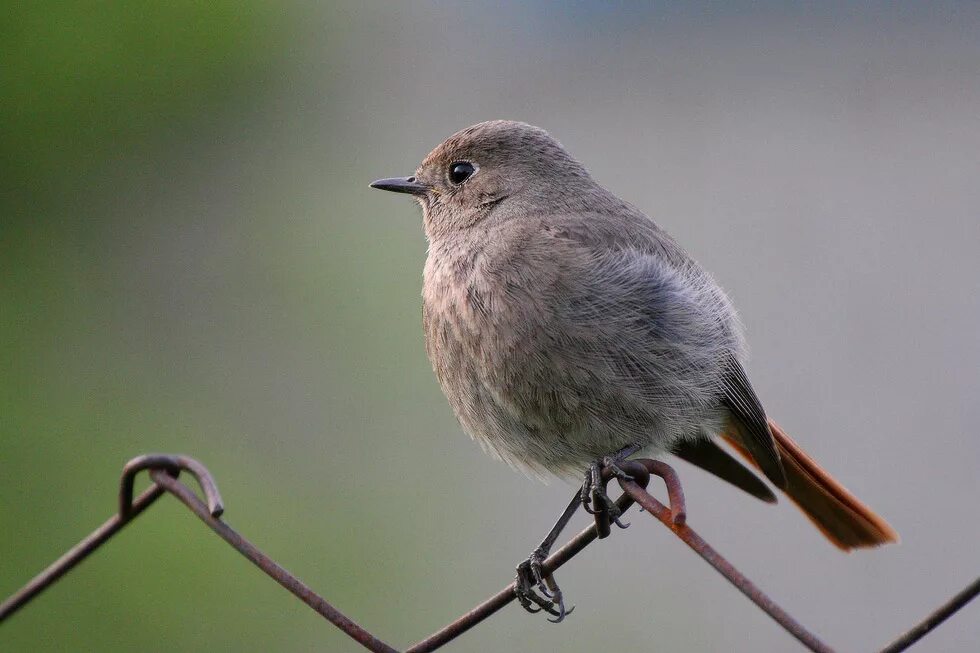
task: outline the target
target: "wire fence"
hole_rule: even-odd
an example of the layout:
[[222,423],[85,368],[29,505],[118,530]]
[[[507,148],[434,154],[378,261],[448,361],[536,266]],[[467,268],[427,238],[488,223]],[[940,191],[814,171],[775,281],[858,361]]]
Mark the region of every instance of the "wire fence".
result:
[[[397,649],[386,643],[353,621],[220,519],[224,509],[220,494],[212,476],[200,462],[187,456],[155,454],[139,456],[125,464],[120,484],[118,512],[0,605],[0,625],[54,583],[147,509],[164,494],[170,493],[186,506],[217,535],[287,590],[368,650],[377,653],[399,653]],[[623,513],[635,503],[661,523],[809,650],[819,653],[833,653],[833,649],[786,612],[687,525],[683,492],[676,474],[671,467],[660,461],[644,459],[618,463],[631,479],[617,479],[624,493],[614,502]],[[437,650],[490,617],[516,599],[514,582],[441,629],[406,649],[402,653],[421,653]],[[980,594],[979,578],[884,648],[878,653],[899,653],[906,650]],[[542,571],[548,577],[595,540],[609,536],[611,517],[608,510],[597,510],[594,523],[580,532],[543,562]],[[668,501],[666,506],[645,490],[651,476],[660,477],[666,486]],[[147,469],[153,484],[137,497],[133,496],[135,475]],[[178,478],[183,471],[193,476],[203,492],[204,502]],[[603,482],[607,484],[611,476],[608,470],[603,470]]]

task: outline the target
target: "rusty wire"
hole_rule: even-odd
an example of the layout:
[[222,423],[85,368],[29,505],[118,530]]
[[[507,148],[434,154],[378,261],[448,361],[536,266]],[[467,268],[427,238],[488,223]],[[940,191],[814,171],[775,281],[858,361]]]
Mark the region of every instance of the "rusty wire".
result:
[[[0,605],[0,624],[102,545],[167,491],[184,504],[215,533],[282,586],[365,648],[375,653],[398,653],[395,649],[351,620],[220,519],[223,504],[214,479],[202,464],[190,457],[157,454],[135,457],[124,468],[120,484],[119,512],[29,582]],[[676,472],[662,461],[634,460],[619,464],[633,479],[618,479],[624,494],[615,502],[623,513],[635,502],[677,536],[809,650],[822,653],[832,653],[832,649],[776,604],[687,525],[683,494]],[[516,599],[512,583],[443,628],[407,649],[404,653],[423,653],[435,650],[463,634]],[[879,653],[901,653],[980,594],[980,578],[979,578]],[[542,571],[550,575],[596,539],[608,535],[608,515],[600,511],[596,516],[596,523],[584,529],[544,561]],[[661,503],[645,490],[651,474],[663,478],[668,494],[668,507]],[[133,499],[134,478],[141,470],[148,470],[154,485]],[[177,478],[182,471],[188,472],[199,482],[207,503],[203,502]],[[607,483],[611,475],[604,469],[603,479]]]
[[[675,498],[671,498],[671,509],[665,506],[645,491],[644,487],[635,480],[618,479],[622,489],[650,514],[662,523],[754,603],[808,649],[816,653],[834,653],[832,649],[791,616],[716,551],[687,524],[683,507],[679,510],[674,506]],[[661,476],[667,485],[669,495],[680,496],[680,483],[673,469],[663,462],[651,460],[629,461],[623,469],[635,479],[644,471]]]
[[912,628],[883,649],[878,653],[900,653],[906,650],[968,603],[974,598],[980,594],[980,578],[977,578],[963,590],[952,597],[945,603]]

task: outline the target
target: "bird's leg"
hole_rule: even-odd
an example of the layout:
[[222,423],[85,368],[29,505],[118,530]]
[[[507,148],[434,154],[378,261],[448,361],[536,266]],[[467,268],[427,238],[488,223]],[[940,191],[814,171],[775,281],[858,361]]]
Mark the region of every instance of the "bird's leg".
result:
[[623,529],[629,525],[619,522],[620,511],[605,493],[601,478],[603,466],[609,469],[618,478],[631,478],[615,464],[641,449],[636,445],[630,445],[591,464],[586,474],[586,479],[581,490],[577,491],[546,537],[524,562],[518,565],[515,586],[515,594],[526,611],[534,613],[544,610],[556,618],[548,620],[559,624],[575,607],[566,609],[560,588],[552,575],[544,575],[542,565],[557,539],[582,504],[591,515],[596,513],[588,506],[602,504],[598,511],[606,515]]
[[602,477],[602,470],[607,468],[613,477],[625,480],[633,480],[630,476],[618,467],[617,463],[634,454],[641,448],[637,445],[629,445],[616,452],[590,464],[582,487],[580,491],[580,500],[586,512],[593,515],[597,515],[597,524],[600,538],[607,536],[609,522],[615,523],[619,528],[626,528],[630,525],[622,523],[619,519],[621,512],[615,502],[610,499],[606,493]]
[[566,609],[561,591],[552,576],[543,576],[542,565],[560,534],[574,515],[581,503],[581,494],[577,491],[567,506],[545,538],[534,550],[527,559],[518,565],[515,592],[524,609],[532,613],[544,610],[556,618],[549,620],[555,623],[562,621],[575,607]]

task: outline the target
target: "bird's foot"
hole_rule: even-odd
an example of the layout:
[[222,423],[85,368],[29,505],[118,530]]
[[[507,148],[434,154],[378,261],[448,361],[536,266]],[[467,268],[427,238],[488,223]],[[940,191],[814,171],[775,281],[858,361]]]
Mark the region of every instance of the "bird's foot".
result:
[[584,506],[587,512],[594,515],[599,538],[609,536],[611,522],[623,528],[630,526],[620,521],[621,509],[605,493],[605,484],[611,476],[624,480],[634,480],[616,464],[639,450],[638,446],[630,445],[591,464],[582,487],[574,496],[547,536],[525,561],[518,565],[514,589],[515,594],[523,608],[531,613],[546,612],[555,618],[548,620],[558,624],[573,611],[574,606],[566,609],[562,593],[553,575],[544,569],[544,562],[558,536],[576,512],[580,504]]
[[520,603],[525,610],[531,613],[535,613],[543,611],[555,617],[548,620],[553,623],[559,623],[574,610],[574,606],[566,609],[562,593],[557,583],[552,575],[544,576],[542,564],[546,557],[547,552],[537,547],[527,559],[518,565],[515,586],[515,593]]
[[[607,456],[589,465],[580,493],[583,509],[590,514],[605,518],[607,524],[614,523],[620,528],[624,529],[629,527],[630,523],[623,523],[620,519],[622,512],[616,504],[606,493],[602,475],[604,468],[613,477],[624,480],[635,480],[617,465],[618,459],[611,456]],[[600,537],[604,537],[603,533],[604,529],[600,528]]]

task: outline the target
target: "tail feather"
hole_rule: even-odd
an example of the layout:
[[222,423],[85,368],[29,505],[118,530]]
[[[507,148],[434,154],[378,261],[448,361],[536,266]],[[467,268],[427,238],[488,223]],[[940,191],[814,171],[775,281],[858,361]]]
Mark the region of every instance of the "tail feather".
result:
[[[787,479],[785,491],[789,497],[836,547],[846,551],[856,548],[873,547],[900,540],[898,534],[888,523],[852,494],[817,463],[773,421],[768,420]],[[723,434],[724,438],[749,461],[755,464],[745,447],[738,440],[736,435]]]

